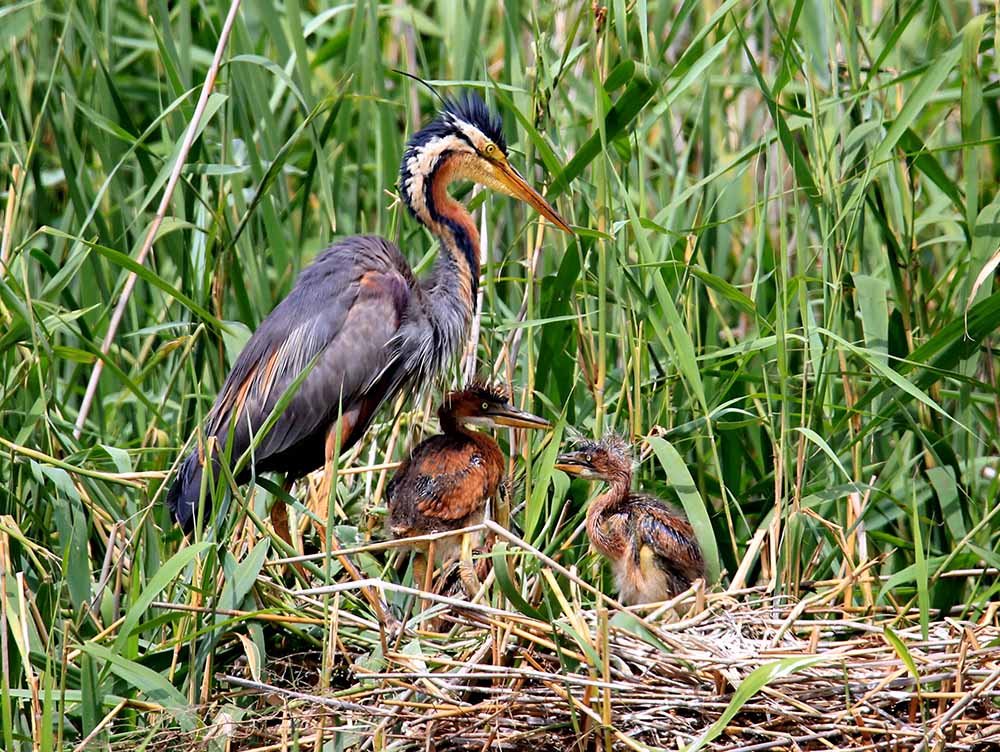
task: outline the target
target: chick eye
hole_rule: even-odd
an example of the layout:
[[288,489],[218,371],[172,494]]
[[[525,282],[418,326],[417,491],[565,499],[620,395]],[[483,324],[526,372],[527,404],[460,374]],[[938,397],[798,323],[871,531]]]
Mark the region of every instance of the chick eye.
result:
[[484,402],[483,402],[481,408],[482,406],[482,410],[486,411],[489,407],[488,403]]
[[592,455],[588,454],[585,457],[586,462],[588,463],[592,462]]

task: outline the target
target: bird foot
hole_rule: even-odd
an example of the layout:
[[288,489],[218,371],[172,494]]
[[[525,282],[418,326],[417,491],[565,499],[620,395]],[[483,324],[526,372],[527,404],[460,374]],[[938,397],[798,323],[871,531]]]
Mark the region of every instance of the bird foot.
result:
[[405,636],[408,631],[404,622],[399,619],[392,611],[386,602],[382,600],[378,609],[376,609],[376,615],[383,630],[388,644],[395,644],[399,641],[400,637]]
[[469,598],[474,598],[478,593],[481,586],[481,582],[478,576],[476,565],[470,560],[462,560],[459,564],[459,575],[464,589]]
[[481,582],[486,580],[492,568],[492,562],[488,555],[490,552],[484,547],[479,547],[473,550],[473,554],[477,559],[474,570],[476,575]]

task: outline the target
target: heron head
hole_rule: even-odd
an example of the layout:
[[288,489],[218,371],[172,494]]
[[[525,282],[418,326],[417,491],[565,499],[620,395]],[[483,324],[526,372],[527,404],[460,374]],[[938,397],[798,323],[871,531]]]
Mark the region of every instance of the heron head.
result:
[[590,480],[611,480],[622,477],[631,477],[632,467],[631,447],[624,439],[614,434],[610,434],[599,441],[580,441],[572,451],[563,453],[556,458],[555,468],[568,474]]
[[500,426],[505,427],[535,429],[547,429],[552,427],[548,421],[533,414],[519,409],[512,404],[509,391],[503,386],[475,382],[463,389],[449,394],[442,405],[439,412],[462,424],[490,427]]
[[439,181],[468,180],[523,201],[533,207],[537,212],[564,231],[572,234],[572,230],[542,195],[532,188],[508,160],[507,146],[500,117],[489,110],[479,95],[468,91],[464,97],[448,100],[436,119],[412,137],[404,153],[400,171],[400,187],[403,198],[415,216],[427,225],[434,219],[434,186]]

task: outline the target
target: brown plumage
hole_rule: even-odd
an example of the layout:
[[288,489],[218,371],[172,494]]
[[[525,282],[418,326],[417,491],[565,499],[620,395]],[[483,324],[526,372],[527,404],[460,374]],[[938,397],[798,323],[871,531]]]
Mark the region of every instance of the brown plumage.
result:
[[[504,475],[505,458],[498,445],[489,435],[473,430],[471,426],[502,426],[528,428],[549,428],[549,422],[513,407],[506,389],[475,383],[462,390],[449,393],[438,410],[441,433],[428,438],[416,446],[388,485],[388,529],[393,536],[399,538],[460,529],[483,521],[487,500],[495,498]],[[456,535],[437,542],[436,551],[442,559],[455,558],[460,542],[469,549],[463,553],[463,560],[471,551],[471,538],[460,541]]]
[[587,531],[593,547],[611,561],[621,600],[627,604],[647,603],[665,600],[686,590],[694,580],[704,576],[704,561],[692,527],[683,515],[661,500],[649,494],[631,491],[633,470],[630,446],[618,436],[609,436],[598,442],[583,442],[572,452],[561,454],[556,463],[557,468],[581,478],[606,481],[611,488],[591,502],[587,514]]

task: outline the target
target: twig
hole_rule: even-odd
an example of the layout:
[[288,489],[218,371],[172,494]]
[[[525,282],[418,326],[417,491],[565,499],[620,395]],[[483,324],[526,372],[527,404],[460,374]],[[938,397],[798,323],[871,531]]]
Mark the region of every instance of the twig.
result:
[[129,699],[123,699],[110,711],[105,716],[81,742],[74,748],[73,752],[83,752],[99,733],[107,727],[128,703]]
[[0,436],[0,445],[6,446],[13,452],[38,461],[44,464],[59,468],[69,473],[117,484],[125,485],[135,488],[143,488],[143,484],[123,474],[102,472],[76,466],[27,447],[19,445]]
[[343,592],[365,588],[377,588],[421,597],[426,600],[430,600],[457,608],[502,616],[511,617],[518,616],[503,610],[450,597],[374,578],[368,578],[349,582],[295,591],[289,591],[293,596],[302,597],[321,595]]
[[[945,713],[938,719],[930,735],[944,739],[944,732],[948,726],[961,712],[967,706],[985,691],[995,684],[1000,680],[1000,668],[997,668],[984,680],[957,702]],[[923,752],[927,747],[927,738],[925,737],[915,749],[914,752]]]
[[307,701],[314,704],[339,710],[352,710],[369,714],[385,714],[385,711],[378,712],[369,707],[342,700],[295,691],[269,684],[248,680],[225,674],[215,674],[216,680],[226,682],[235,686],[260,692],[271,693],[295,699]]
[[11,170],[11,181],[8,193],[8,199],[4,219],[2,233],[0,237],[0,272],[4,271],[11,249],[11,238],[15,205],[21,171],[20,165],[14,164]]
[[[400,548],[407,549],[419,543],[430,542],[468,533],[482,532],[486,529],[485,524],[477,523],[477,524],[458,529],[388,540],[374,542],[356,546],[345,546],[338,550],[341,555],[353,555],[383,550],[391,550]],[[268,564],[277,565],[283,565],[303,562],[323,560],[327,557],[327,553],[321,552],[313,554],[305,554],[271,560]]]

